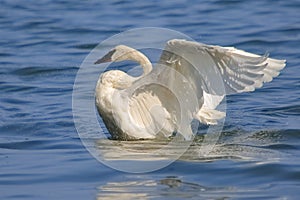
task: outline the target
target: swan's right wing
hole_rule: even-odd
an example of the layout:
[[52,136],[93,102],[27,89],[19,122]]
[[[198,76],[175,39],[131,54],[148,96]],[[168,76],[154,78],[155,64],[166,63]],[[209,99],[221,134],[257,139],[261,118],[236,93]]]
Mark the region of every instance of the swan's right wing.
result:
[[[280,60],[269,58],[266,56],[261,56],[236,49],[232,47],[225,47],[202,44],[201,43],[175,39],[167,42],[167,44],[160,59],[160,63],[173,67],[179,72],[189,77],[197,78],[195,74],[201,78],[192,82],[200,83],[201,81],[202,87],[207,93],[221,96],[223,95],[251,91],[261,87],[266,82],[270,82],[272,78],[279,75],[279,71],[285,67],[285,60]],[[223,87],[221,87],[221,80]]]
[[[245,52],[231,47],[224,47],[201,44],[201,43],[175,39],[168,41],[159,61],[160,65],[164,66],[165,70],[162,70],[161,75],[158,80],[166,82],[166,85],[174,91],[179,90],[185,90],[181,82],[188,82],[191,88],[198,99],[198,111],[195,117],[204,123],[211,124],[216,124],[217,120],[225,116],[225,113],[215,110],[225,95],[230,94],[252,91],[258,88],[262,87],[263,83],[271,81],[273,77],[279,76],[279,72],[285,65],[285,60],[278,60]],[[191,99],[191,96],[184,96],[183,98]]]

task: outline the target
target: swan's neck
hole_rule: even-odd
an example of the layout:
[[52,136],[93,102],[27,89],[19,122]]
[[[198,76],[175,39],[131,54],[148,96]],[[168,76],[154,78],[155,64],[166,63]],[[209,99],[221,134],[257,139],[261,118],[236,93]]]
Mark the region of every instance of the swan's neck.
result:
[[139,63],[143,69],[143,73],[142,76],[144,76],[148,74],[152,71],[152,65],[148,58],[143,54],[137,50],[133,52],[129,55],[129,59],[135,61]]

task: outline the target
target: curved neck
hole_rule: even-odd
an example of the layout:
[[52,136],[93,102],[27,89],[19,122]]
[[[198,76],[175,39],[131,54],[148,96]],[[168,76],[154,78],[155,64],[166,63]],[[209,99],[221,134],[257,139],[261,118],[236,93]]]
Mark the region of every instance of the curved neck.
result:
[[136,51],[130,53],[129,58],[131,60],[135,61],[139,63],[143,69],[143,73],[142,76],[144,76],[148,74],[152,71],[152,65],[148,58],[143,54],[140,52],[136,50]]

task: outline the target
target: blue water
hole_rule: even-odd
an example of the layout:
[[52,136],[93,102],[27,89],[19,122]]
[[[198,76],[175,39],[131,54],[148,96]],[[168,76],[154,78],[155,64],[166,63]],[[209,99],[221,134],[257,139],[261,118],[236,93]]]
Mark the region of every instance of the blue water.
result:
[[[2,0],[0,10],[0,107],[1,111],[0,132],[0,199],[163,199],[167,198],[174,199],[298,199],[300,183],[300,122],[300,58],[299,54],[300,38],[300,4],[299,0],[257,1],[227,0],[199,1],[103,1],[75,1],[51,0],[30,1]],[[102,164],[89,154],[81,142],[74,125],[72,111],[72,95],[73,85],[79,66],[92,49],[101,41],[117,33],[133,28],[146,26],[163,27],[182,32],[202,43],[232,46],[259,54],[270,53],[271,57],[287,60],[287,65],[279,77],[252,93],[238,94],[227,97],[227,115],[223,135],[216,150],[216,156],[206,160],[196,160],[188,156],[158,171],[142,174],[134,174],[119,172]]]

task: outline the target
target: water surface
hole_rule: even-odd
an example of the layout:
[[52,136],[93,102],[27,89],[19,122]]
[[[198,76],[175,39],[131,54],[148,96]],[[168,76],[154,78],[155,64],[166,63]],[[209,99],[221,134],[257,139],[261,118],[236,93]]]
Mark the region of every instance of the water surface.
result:
[[[0,199],[139,199],[186,199],[263,199],[298,199],[300,183],[299,139],[300,127],[299,121],[300,111],[300,78],[299,62],[300,30],[299,1],[262,1],[218,0],[197,2],[180,0],[163,2],[155,1],[113,1],[109,2],[89,1],[76,2],[55,0],[55,1],[44,0],[32,2],[12,0],[3,0],[0,6],[0,106],[1,110],[0,131]],[[201,144],[201,136],[180,159],[167,167],[151,173],[139,174],[122,173],[105,166],[92,157],[82,144],[75,129],[72,113],[72,93],[75,77],[81,63],[91,50],[101,41],[117,33],[133,28],[151,26],[169,28],[182,32],[200,42],[235,47],[259,54],[270,53],[271,57],[287,60],[287,66],[279,77],[254,92],[227,96],[227,116],[224,129],[220,139],[209,156],[202,157],[197,154],[197,145]],[[116,146],[129,149],[132,153],[121,158],[129,161],[136,158],[136,152],[144,151],[148,152],[161,147],[162,143],[150,141],[124,142],[99,140],[99,147],[116,150]],[[120,160],[119,156],[111,155],[110,159]]]

